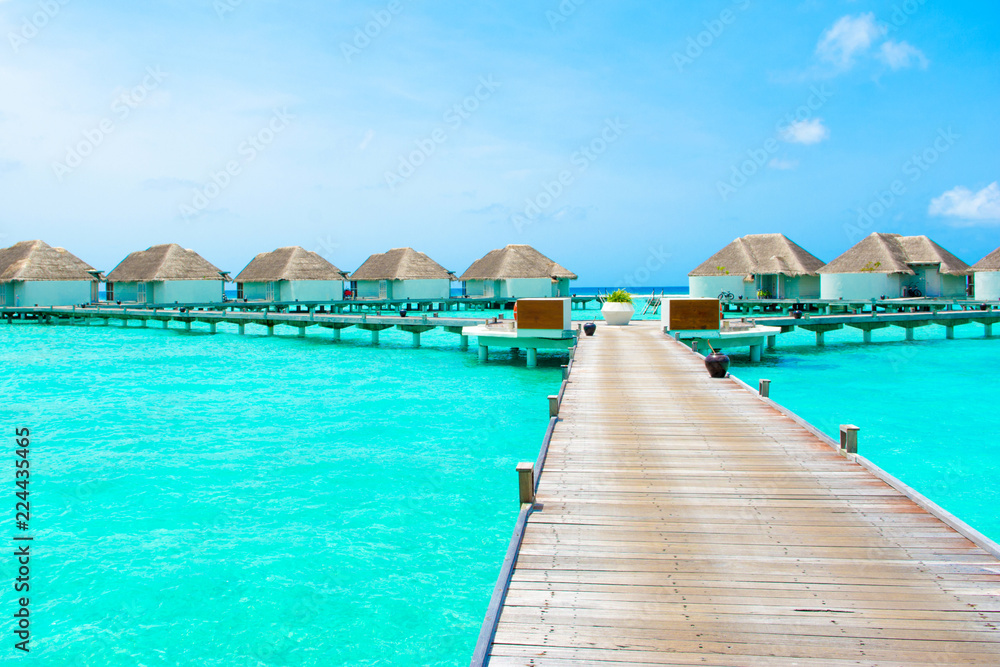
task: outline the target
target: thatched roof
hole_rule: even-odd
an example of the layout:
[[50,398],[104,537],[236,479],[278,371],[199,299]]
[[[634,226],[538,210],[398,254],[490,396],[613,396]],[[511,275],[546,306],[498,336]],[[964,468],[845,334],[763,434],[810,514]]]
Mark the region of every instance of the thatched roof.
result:
[[823,262],[793,242],[782,234],[756,234],[737,238],[689,273],[690,277],[707,276],[775,274],[783,274],[788,276],[815,275],[818,269],[823,266]]
[[913,236],[905,237],[897,234],[873,233],[818,271],[823,274],[852,273],[898,273],[910,275],[916,273],[910,265],[939,265],[939,270],[942,274],[955,275],[968,275],[970,268],[967,264],[925,236]]
[[529,245],[513,244],[494,250],[472,264],[458,280],[492,280],[526,278],[544,278],[557,279],[566,278],[574,281],[579,277],[547,257]]
[[98,281],[97,277],[88,272],[95,271],[92,267],[64,249],[50,246],[41,240],[20,242],[8,248],[0,249],[0,282],[25,281]]
[[308,251],[299,246],[283,247],[271,252],[258,254],[233,280],[239,283],[256,282],[304,280],[321,281],[341,281],[347,278],[342,271],[315,252]]
[[395,248],[385,253],[371,255],[364,264],[350,275],[350,280],[399,280],[422,279],[440,279],[455,280],[454,275],[424,254],[408,248]]
[[972,271],[979,272],[1000,271],[1000,248],[998,248],[986,256],[971,267]]
[[176,280],[221,280],[220,270],[192,250],[183,248],[176,244],[162,244],[153,246],[146,250],[131,253],[113,270],[107,276],[107,282],[142,282]]

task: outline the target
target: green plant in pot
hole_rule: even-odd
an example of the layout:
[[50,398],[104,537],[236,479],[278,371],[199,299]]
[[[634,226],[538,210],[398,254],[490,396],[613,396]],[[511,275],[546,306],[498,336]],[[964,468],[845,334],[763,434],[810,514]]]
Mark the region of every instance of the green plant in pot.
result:
[[604,318],[607,324],[613,326],[622,326],[628,324],[635,312],[632,296],[623,289],[618,289],[607,296],[601,310]]

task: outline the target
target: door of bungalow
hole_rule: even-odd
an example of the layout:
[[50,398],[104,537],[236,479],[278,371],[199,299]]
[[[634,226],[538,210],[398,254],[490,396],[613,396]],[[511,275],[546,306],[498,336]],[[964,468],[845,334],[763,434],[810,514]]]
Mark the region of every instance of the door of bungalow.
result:
[[271,281],[265,282],[265,300],[270,301],[274,301],[277,296],[275,286],[275,282]]
[[146,283],[142,282],[137,282],[137,296],[136,301],[139,303],[146,303]]
[[388,280],[379,280],[379,299],[384,300],[388,298]]
[[495,282],[491,280],[486,280],[483,284],[483,296],[487,298],[493,298],[495,294]]

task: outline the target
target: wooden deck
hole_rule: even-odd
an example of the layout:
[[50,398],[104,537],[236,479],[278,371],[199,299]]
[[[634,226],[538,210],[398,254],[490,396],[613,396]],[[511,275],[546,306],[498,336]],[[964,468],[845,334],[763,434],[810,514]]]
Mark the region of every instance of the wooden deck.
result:
[[795,665],[1000,665],[1000,561],[855,462],[839,454],[817,435],[730,380],[710,380],[700,359],[649,325],[599,328],[597,336],[581,340],[527,526],[490,651],[489,666],[662,665],[788,666]]

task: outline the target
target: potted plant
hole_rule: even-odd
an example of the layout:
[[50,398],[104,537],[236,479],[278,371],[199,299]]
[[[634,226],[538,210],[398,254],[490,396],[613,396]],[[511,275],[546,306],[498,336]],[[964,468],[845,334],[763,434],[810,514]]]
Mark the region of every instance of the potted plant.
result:
[[617,289],[608,296],[601,310],[603,317],[608,325],[619,326],[628,324],[635,312],[631,295],[623,289]]

